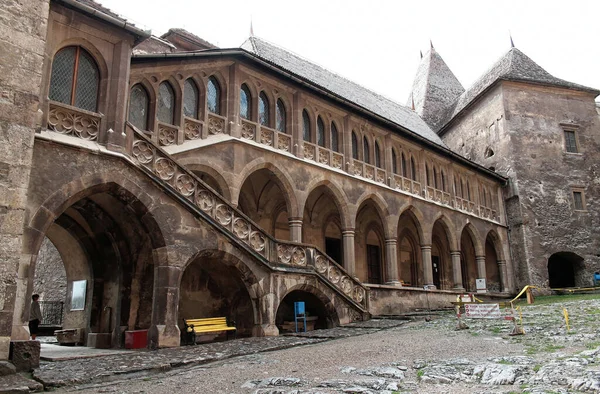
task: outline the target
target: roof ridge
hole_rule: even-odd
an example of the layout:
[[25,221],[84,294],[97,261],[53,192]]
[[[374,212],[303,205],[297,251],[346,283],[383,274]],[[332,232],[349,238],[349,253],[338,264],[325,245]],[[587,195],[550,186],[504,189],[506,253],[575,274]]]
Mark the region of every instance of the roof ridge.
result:
[[[382,93],[378,92],[371,88],[367,87],[352,80],[332,70],[301,55],[297,54],[297,53],[270,41],[254,35],[254,36],[248,38],[247,41],[252,39],[262,41],[267,44],[271,45],[296,57],[315,66],[319,67],[324,70],[338,77],[343,79],[349,83],[360,87],[390,102],[401,106],[410,110],[409,107],[387,96]],[[252,42],[253,48],[256,52],[260,55],[259,51],[254,42]]]

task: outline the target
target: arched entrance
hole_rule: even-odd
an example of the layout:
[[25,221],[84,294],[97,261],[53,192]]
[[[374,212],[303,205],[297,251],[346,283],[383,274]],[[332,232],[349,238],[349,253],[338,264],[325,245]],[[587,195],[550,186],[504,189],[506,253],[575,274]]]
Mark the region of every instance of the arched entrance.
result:
[[382,219],[376,204],[372,199],[368,199],[362,203],[357,212],[356,221],[355,249],[356,273],[359,279],[363,282],[373,284],[380,284],[385,283],[383,264],[384,258],[384,239],[385,239]]
[[437,289],[449,289],[453,287],[452,266],[450,251],[450,242],[448,234],[449,230],[446,222],[442,219],[438,219],[434,224],[432,230],[432,235],[431,256],[433,283]]
[[499,259],[496,249],[496,244],[497,236],[490,232],[486,238],[485,249],[486,282],[488,291],[493,292],[502,292],[502,287],[500,269],[498,265]]
[[398,268],[399,276],[402,286],[417,287],[422,286],[423,280],[420,245],[420,226],[418,221],[414,214],[410,211],[406,211],[400,216],[398,226]]
[[476,291],[476,280],[478,277],[478,272],[477,268],[475,246],[467,227],[465,227],[462,232],[461,237],[461,269],[463,285],[466,291]]
[[286,240],[290,240],[289,215],[289,200],[285,194],[281,183],[275,174],[268,169],[260,169],[249,175],[245,180],[241,188],[237,206],[251,219],[277,239]]
[[43,318],[41,322],[42,326],[40,335],[48,334],[52,334],[54,329],[59,329],[63,327],[63,321],[64,305],[67,295],[67,289],[68,283],[64,264],[59,252],[51,241],[45,236],[38,253],[33,288],[35,293],[39,294],[40,298],[39,301],[41,308]]
[[[247,266],[236,258],[226,253],[219,251],[204,251],[191,260],[182,275],[180,283],[179,314],[178,322],[181,332],[184,332],[183,319],[207,318],[212,317],[225,317],[231,322],[235,322],[238,336],[251,336],[255,321],[255,295],[251,295],[249,289],[257,282],[253,274]],[[203,339],[215,339],[212,335]]]
[[331,190],[326,185],[321,185],[311,191],[305,203],[303,215],[303,242],[316,245],[339,264],[343,266],[342,220],[338,201]]
[[276,316],[276,324],[280,333],[291,332],[295,332],[294,315],[294,302],[304,302],[307,319],[307,329],[322,329],[335,327],[339,325],[339,320],[335,312],[332,307],[328,308],[326,302],[312,292],[305,290],[293,290],[286,295],[281,302],[278,308]]
[[559,252],[552,255],[548,260],[548,268],[549,288],[556,288],[580,287],[589,285],[589,281],[586,281],[584,275],[584,259],[580,256],[571,252]]
[[[97,347],[123,347],[123,331],[150,329],[153,310],[153,300],[155,257],[153,250],[164,246],[164,240],[156,223],[143,204],[128,191],[114,183],[95,186],[78,194],[79,200],[65,202],[61,208],[57,208],[57,219],[36,229],[54,245],[64,268],[67,289],[62,293],[64,305],[62,329],[81,329],[84,335],[82,343],[87,344],[88,336],[93,332]],[[34,280],[30,293],[46,291],[41,283],[53,279],[46,268],[46,261],[40,261],[39,272],[36,259],[34,267]],[[39,249],[31,255],[43,257],[44,249]],[[40,247],[44,246],[43,239],[39,243]]]

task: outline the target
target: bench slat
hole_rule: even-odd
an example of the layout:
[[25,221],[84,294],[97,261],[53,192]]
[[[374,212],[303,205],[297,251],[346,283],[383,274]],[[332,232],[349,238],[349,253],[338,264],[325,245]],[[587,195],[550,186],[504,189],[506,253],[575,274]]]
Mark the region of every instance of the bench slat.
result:
[[229,326],[227,324],[227,317],[214,317],[210,318],[184,319],[186,327],[186,332],[191,333],[204,333],[224,331],[235,331],[237,327]]

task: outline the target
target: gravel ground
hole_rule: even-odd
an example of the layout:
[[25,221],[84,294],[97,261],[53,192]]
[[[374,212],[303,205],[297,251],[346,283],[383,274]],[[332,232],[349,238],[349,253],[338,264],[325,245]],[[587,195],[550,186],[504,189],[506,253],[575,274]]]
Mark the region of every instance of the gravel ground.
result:
[[[526,336],[509,336],[513,323],[501,320],[468,320],[469,329],[456,331],[456,321],[451,313],[438,315],[431,321],[416,321],[374,332],[364,330],[363,335],[347,337],[280,350],[236,357],[198,366],[191,366],[149,376],[97,385],[62,388],[54,392],[77,391],[87,393],[164,393],[168,392],[282,394],[353,393],[565,393],[600,392],[600,340],[599,334],[600,300],[591,300],[561,304],[524,307],[523,319]],[[571,330],[567,331],[562,313],[563,305],[568,309],[571,320]]]

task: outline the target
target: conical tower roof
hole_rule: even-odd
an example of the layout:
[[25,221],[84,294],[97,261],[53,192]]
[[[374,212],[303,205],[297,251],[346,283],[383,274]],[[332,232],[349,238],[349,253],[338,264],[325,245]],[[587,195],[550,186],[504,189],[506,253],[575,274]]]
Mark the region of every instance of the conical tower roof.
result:
[[466,91],[458,98],[452,107],[448,108],[443,120],[439,123],[439,127],[431,127],[436,131],[440,131],[451,121],[480,96],[493,86],[497,82],[503,80],[524,82],[541,85],[555,86],[575,90],[589,92],[597,95],[600,94],[600,90],[595,89],[560,79],[553,76],[518,49],[513,47],[501,58],[481,77]]
[[414,101],[414,110],[435,130],[439,127],[439,123],[444,120],[443,116],[446,112],[447,108],[451,106],[465,90],[461,84],[442,58],[432,45],[430,50],[422,57],[413,85],[411,95],[407,100],[410,107]]

